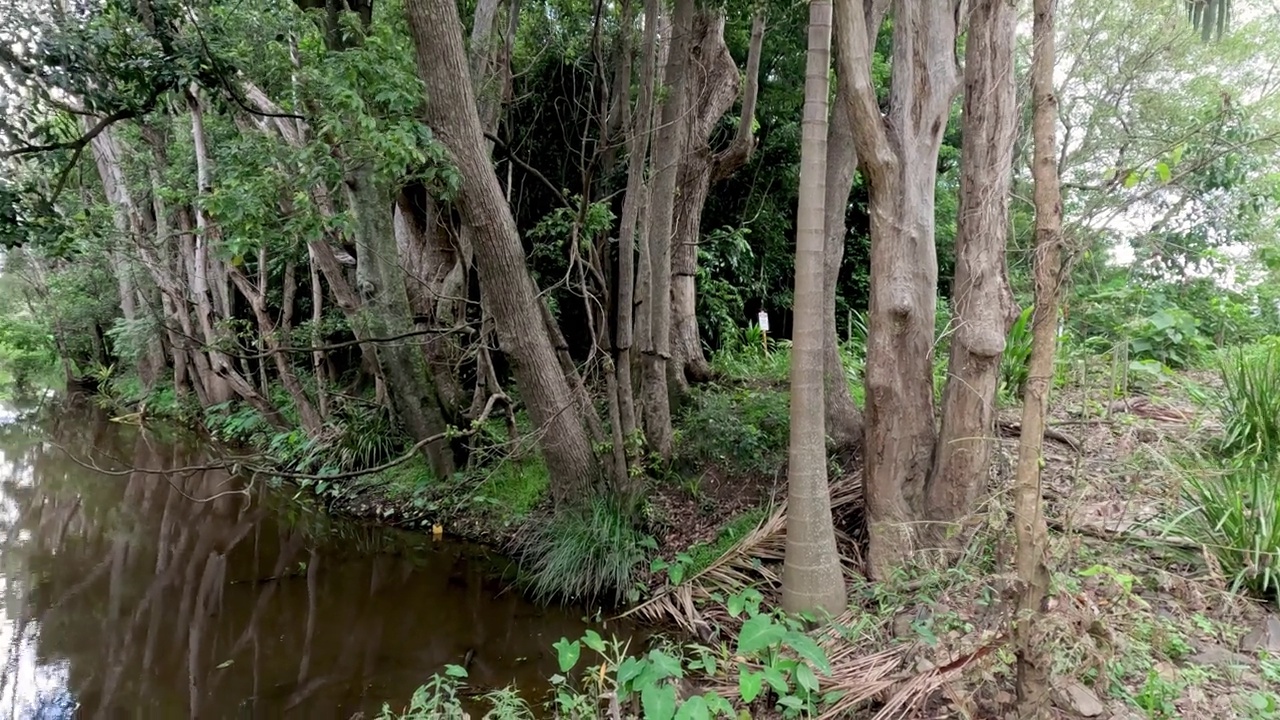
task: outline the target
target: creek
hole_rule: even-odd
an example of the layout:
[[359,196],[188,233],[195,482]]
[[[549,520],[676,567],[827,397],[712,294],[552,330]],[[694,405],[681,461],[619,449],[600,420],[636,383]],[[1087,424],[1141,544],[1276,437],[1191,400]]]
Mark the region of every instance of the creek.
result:
[[541,691],[557,668],[552,644],[561,637],[578,638],[588,626],[582,608],[538,607],[497,578],[507,562],[471,545],[334,518],[296,497],[296,489],[246,483],[223,469],[147,473],[209,463],[209,446],[187,434],[121,424],[83,402],[31,415],[0,406],[0,652],[6,653],[0,683],[0,716],[16,720],[66,718],[329,718],[376,717],[385,701],[402,708],[415,689],[448,664],[467,665],[470,685],[487,689],[514,684],[528,696]]

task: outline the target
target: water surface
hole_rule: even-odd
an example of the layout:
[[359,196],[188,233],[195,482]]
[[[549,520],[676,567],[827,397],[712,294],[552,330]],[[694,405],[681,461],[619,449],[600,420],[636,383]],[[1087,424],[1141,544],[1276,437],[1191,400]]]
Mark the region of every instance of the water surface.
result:
[[291,491],[254,486],[247,493],[227,493],[245,486],[222,469],[159,475],[136,470],[115,476],[89,470],[68,456],[111,470],[179,468],[209,462],[199,443],[113,422],[96,410],[81,405],[42,412],[40,422],[0,408],[0,652],[6,653],[0,683],[0,718],[350,718],[359,712],[373,718],[386,700],[399,708],[422,681],[449,663],[468,663],[472,684],[492,688],[514,683],[533,693],[556,668],[551,643],[562,636],[578,637],[587,626],[580,610],[537,607],[494,580],[494,565],[470,546],[329,518],[290,497]]

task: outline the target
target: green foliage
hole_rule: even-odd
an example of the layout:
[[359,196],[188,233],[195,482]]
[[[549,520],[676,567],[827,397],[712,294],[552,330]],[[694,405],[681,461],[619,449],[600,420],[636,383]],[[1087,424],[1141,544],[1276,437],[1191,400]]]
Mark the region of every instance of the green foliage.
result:
[[714,465],[731,474],[772,473],[785,464],[789,437],[789,394],[780,390],[750,387],[736,389],[709,387],[695,390],[686,410],[679,420],[675,449],[678,460],[691,465]]
[[53,339],[43,326],[31,318],[20,316],[0,316],[0,388],[10,386],[19,393],[31,390],[50,374],[56,363],[56,357]]
[[1280,458],[1280,336],[1255,347],[1230,350],[1220,362],[1220,374],[1223,386],[1221,402],[1222,418],[1225,425],[1224,452],[1233,455],[1244,455],[1272,459]]
[[508,523],[524,519],[546,498],[550,485],[550,476],[544,460],[540,453],[531,453],[528,457],[503,459],[495,466],[477,471],[485,474],[485,478],[476,489],[471,501],[491,508],[503,522]]
[[1032,343],[1031,322],[1034,306],[1029,306],[1021,312],[1008,333],[1005,349],[1001,359],[999,392],[1002,399],[1009,401],[1020,398],[1028,375]]
[[[544,709],[548,716],[575,718],[602,717],[605,703],[615,702],[628,717],[642,717],[646,720],[694,720],[742,717],[732,701],[714,692],[685,696],[679,691],[683,680],[694,677],[733,685],[740,706],[769,708],[784,718],[812,717],[840,697],[840,692],[823,692],[823,684],[833,671],[827,653],[804,629],[803,620],[762,609],[762,595],[752,588],[727,598],[727,608],[732,617],[744,620],[735,644],[721,643],[717,648],[693,643],[680,646],[662,644],[642,653],[633,652],[628,644],[588,629],[578,640],[563,637],[552,645],[560,672],[551,677],[553,692]],[[451,666],[443,677],[437,675],[415,693],[408,710],[401,715],[384,708],[382,720],[418,720],[459,717],[465,670]],[[530,718],[532,709],[507,690],[492,692],[482,698],[480,705],[488,708],[483,717],[497,720]]]
[[588,501],[560,508],[548,517],[535,519],[526,525],[517,543],[517,551],[532,592],[541,601],[557,598],[574,601],[588,598],[619,599],[633,587],[636,572],[655,545],[654,541],[637,527],[633,516],[611,498],[595,497]]

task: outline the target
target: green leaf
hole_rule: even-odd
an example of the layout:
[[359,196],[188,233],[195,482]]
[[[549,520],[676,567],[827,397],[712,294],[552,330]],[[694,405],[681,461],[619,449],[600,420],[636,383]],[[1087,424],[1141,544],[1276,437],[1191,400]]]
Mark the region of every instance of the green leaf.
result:
[[674,564],[668,570],[670,582],[673,585],[679,585],[683,579],[685,570],[685,566],[681,564]]
[[1137,185],[1141,178],[1137,172],[1131,170],[1126,175],[1123,181],[1123,186],[1125,189],[1129,189]]
[[676,704],[676,695],[675,688],[668,684],[658,686],[649,686],[642,691],[641,698],[643,710],[643,715],[646,720],[672,720],[675,714]]
[[671,655],[656,649],[650,651],[648,658],[650,664],[655,675],[655,679],[664,679],[669,677],[682,678],[683,673],[679,659]]
[[786,644],[800,656],[806,660],[825,675],[829,675],[832,670],[827,654],[812,638],[805,634],[798,632],[792,632],[787,635]]
[[694,696],[687,699],[681,706],[675,717],[678,720],[710,720],[710,710],[702,696]]
[[1157,175],[1162,183],[1168,183],[1171,178],[1171,171],[1169,165],[1163,162],[1158,162],[1155,167]]
[[795,710],[800,710],[804,704],[800,698],[792,695],[779,697],[779,704],[787,708]]
[[732,704],[726,699],[717,693],[711,692],[707,692],[702,696],[713,715],[723,715],[732,717],[734,713]]
[[628,656],[618,664],[616,676],[618,685],[624,687],[640,676],[647,665],[644,661]]
[[739,693],[743,701],[747,703],[753,702],[759,695],[763,687],[763,683],[764,679],[763,674],[747,670],[745,666],[739,665],[739,681],[738,683]]
[[458,678],[460,679],[468,677],[468,672],[464,667],[452,664],[448,664],[445,669],[445,674],[449,677]]
[[727,599],[727,610],[731,617],[736,618],[741,614],[745,607],[745,598],[740,594],[734,594]]
[[776,667],[768,666],[761,671],[765,681],[779,694],[786,694],[789,690],[789,686],[781,670]]
[[557,650],[557,659],[561,672],[566,673],[572,670],[579,660],[581,653],[581,644],[577,641],[568,642],[567,638],[563,637],[552,646]]
[[605,648],[605,643],[599,634],[593,630],[589,629],[585,631],[583,639],[584,644],[593,651],[600,653],[604,652]]
[[819,685],[818,680],[808,665],[800,664],[796,667],[795,674],[795,678],[798,686],[803,688],[810,693],[816,693]]
[[1186,148],[1185,143],[1181,143],[1173,149],[1170,161],[1170,165],[1176,165],[1180,163]]
[[751,618],[744,624],[739,636],[737,653],[741,655],[750,655],[770,647],[780,642],[786,634],[785,628],[774,621],[770,615],[758,615]]

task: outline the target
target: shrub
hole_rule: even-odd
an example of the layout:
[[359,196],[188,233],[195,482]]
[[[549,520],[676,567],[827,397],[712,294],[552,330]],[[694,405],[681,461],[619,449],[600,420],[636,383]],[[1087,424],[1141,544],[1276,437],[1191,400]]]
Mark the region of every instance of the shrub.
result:
[[533,594],[539,602],[555,598],[574,601],[586,598],[621,600],[626,592],[632,588],[637,567],[641,566],[648,552],[657,545],[637,527],[631,514],[626,512],[611,498],[597,497],[584,504],[558,510],[543,522],[531,521],[525,535],[517,541],[517,553]]
[[1000,372],[1000,395],[1007,400],[1020,398],[1029,373],[1029,362],[1032,346],[1031,317],[1035,306],[1029,306],[1021,312],[1009,331],[1004,352],[1001,359]]
[[714,387],[696,391],[695,397],[680,422],[676,441],[676,454],[680,460],[691,465],[713,464],[730,473],[772,473],[785,464],[789,438],[789,394],[780,390],[749,388],[730,390]]

